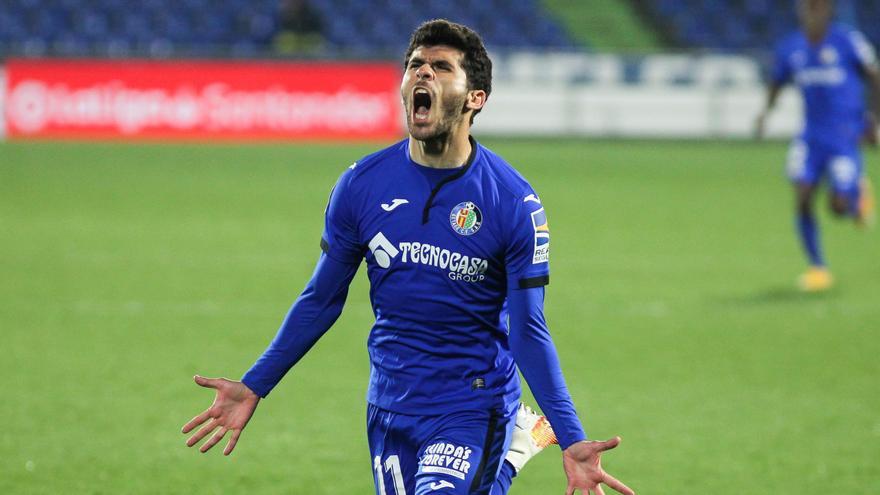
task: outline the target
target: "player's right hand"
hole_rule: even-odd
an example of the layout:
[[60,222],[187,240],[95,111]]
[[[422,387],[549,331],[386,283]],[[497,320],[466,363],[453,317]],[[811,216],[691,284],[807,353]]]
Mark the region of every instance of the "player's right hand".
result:
[[216,394],[213,404],[207,410],[195,417],[183,426],[182,433],[186,434],[209,420],[207,424],[187,440],[186,445],[190,448],[216,429],[220,428],[210,439],[201,446],[199,450],[204,453],[223,439],[227,432],[233,432],[223,452],[227,456],[233,451],[242,431],[252,416],[261,398],[241,382],[229,380],[225,378],[206,378],[196,375],[193,380],[202,387],[216,389]]
[[603,483],[623,495],[636,495],[633,490],[602,469],[600,458],[603,452],[613,449],[620,444],[620,436],[606,441],[583,441],[573,444],[563,451],[563,467],[568,479],[568,484],[565,491],[565,495],[574,495],[578,490],[583,495],[605,495],[601,485]]
[[866,121],[864,137],[865,142],[874,147],[877,147],[880,140],[880,125],[878,125],[878,117],[872,112],[868,112],[866,115]]

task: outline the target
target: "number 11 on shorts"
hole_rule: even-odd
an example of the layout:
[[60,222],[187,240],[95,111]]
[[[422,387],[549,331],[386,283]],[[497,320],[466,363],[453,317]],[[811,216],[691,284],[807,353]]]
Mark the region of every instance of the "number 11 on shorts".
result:
[[[392,478],[394,482],[395,495],[406,495],[399,458],[397,455],[391,455],[385,460],[384,467],[385,472],[391,472]],[[384,478],[381,459],[378,455],[374,457],[374,466],[377,482],[379,495],[389,495],[385,490]]]

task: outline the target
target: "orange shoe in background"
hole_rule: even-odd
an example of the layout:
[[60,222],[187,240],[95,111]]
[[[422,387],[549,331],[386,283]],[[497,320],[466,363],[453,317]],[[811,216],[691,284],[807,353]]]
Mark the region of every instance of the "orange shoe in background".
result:
[[826,267],[812,266],[802,275],[798,278],[798,287],[805,292],[820,292],[830,289],[833,285],[833,279],[830,272]]
[[858,209],[857,225],[863,228],[869,228],[873,227],[876,221],[876,203],[872,184],[868,176],[863,176],[860,180],[859,184],[860,190]]

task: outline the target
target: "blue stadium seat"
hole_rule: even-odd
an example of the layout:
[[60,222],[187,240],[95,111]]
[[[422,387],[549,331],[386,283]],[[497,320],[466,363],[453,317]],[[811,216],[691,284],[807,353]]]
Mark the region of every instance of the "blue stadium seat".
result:
[[111,31],[109,16],[104,12],[97,10],[84,10],[73,15],[73,27],[78,36],[83,40],[96,41],[107,39]]
[[20,41],[28,36],[28,30],[26,26],[25,11],[16,5],[9,5],[4,7],[0,8],[0,24],[3,28],[0,31],[0,41],[7,42]]
[[53,52],[59,55],[73,57],[82,57],[88,55],[91,49],[91,45],[81,37],[67,33],[59,35],[51,45]]
[[141,43],[145,43],[154,37],[151,19],[151,15],[145,11],[134,9],[122,15],[119,33],[129,41],[136,44]]
[[201,42],[201,36],[197,33],[196,28],[188,12],[184,10],[171,10],[155,16],[154,34],[159,37],[166,39],[173,43],[181,44]]
[[69,25],[69,19],[65,12],[61,11],[42,9],[34,9],[29,13],[31,30],[31,35],[39,37],[48,42],[53,41],[66,31]]

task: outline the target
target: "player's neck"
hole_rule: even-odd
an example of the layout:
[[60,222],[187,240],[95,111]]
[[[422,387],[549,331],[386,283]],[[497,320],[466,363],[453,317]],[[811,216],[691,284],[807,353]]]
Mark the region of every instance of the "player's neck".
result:
[[471,154],[471,144],[469,138],[469,128],[464,127],[455,130],[448,134],[432,139],[421,141],[410,136],[408,145],[411,159],[418,164],[434,168],[455,168],[463,165]]
[[817,26],[812,28],[804,29],[804,32],[808,41],[813,45],[821,43],[825,38],[827,34],[829,29],[829,25],[825,24],[827,25],[821,26]]

